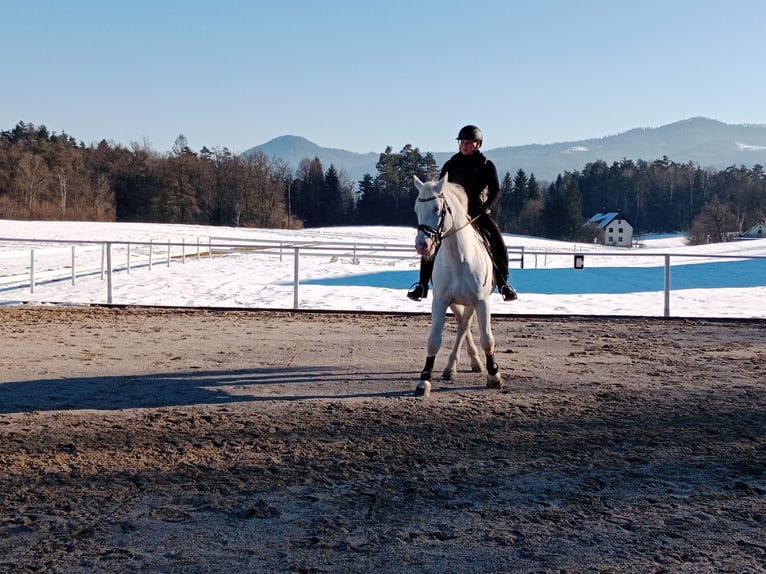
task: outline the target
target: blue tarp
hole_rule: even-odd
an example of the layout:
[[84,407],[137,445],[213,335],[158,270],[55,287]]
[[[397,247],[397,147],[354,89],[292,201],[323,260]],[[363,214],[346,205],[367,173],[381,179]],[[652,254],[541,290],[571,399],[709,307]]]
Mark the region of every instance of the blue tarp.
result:
[[[578,270],[571,268],[541,269],[511,269],[510,282],[519,292],[556,295],[561,294],[596,293],[614,294],[653,291],[662,291],[664,287],[664,267],[588,267],[586,255],[584,269]],[[746,288],[766,285],[766,259],[743,260],[671,266],[671,289]],[[302,281],[306,285],[379,287],[405,289],[418,280],[418,270],[393,271]]]

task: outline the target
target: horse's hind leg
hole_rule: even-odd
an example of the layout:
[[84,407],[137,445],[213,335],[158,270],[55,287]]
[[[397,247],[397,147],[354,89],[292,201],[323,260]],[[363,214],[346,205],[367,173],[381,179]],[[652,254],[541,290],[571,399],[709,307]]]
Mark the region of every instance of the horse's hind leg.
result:
[[487,354],[486,357],[487,381],[487,388],[497,388],[501,389],[503,386],[502,380],[499,373],[499,367],[494,358],[494,354]]
[[443,380],[451,380],[456,372],[459,359],[459,353],[465,340],[473,372],[481,372],[482,368],[478,350],[473,340],[470,328],[474,312],[473,308],[466,308],[462,306],[452,305],[451,308],[458,323],[456,339],[448,360],[447,364],[442,374]]
[[491,330],[491,319],[488,305],[484,302],[480,302],[476,309],[481,336],[481,344],[486,356],[487,380],[487,387],[501,389],[503,385],[499,367],[494,358],[495,340]]
[[473,339],[470,329],[470,324],[469,329],[466,334],[466,347],[470,358],[472,371],[478,373],[483,371],[482,363],[480,357],[479,351]]

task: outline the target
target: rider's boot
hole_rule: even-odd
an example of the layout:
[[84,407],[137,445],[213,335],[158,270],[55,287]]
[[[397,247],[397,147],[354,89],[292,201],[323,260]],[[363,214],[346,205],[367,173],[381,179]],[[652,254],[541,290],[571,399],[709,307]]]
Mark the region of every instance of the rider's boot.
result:
[[422,299],[427,297],[428,291],[428,286],[420,283],[415,283],[410,289],[407,294],[408,298],[415,301],[419,301]]
[[504,301],[509,302],[518,299],[517,291],[509,284],[506,276],[500,271],[496,270],[495,277],[497,288]]
[[517,293],[513,287],[509,283],[505,283],[501,285],[500,284],[498,289],[504,301],[508,302],[513,301],[518,299]]
[[421,259],[419,277],[419,282],[410,287],[410,289],[407,294],[407,297],[412,300],[417,301],[427,297],[428,291],[428,287],[433,270],[434,264],[434,259]]

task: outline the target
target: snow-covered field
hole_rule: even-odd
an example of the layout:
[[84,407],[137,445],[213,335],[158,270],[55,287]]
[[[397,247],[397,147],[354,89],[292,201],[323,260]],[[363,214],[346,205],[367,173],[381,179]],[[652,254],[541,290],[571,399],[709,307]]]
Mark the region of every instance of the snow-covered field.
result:
[[[178,225],[80,222],[37,222],[0,220],[0,305],[55,303],[59,304],[109,303],[108,276],[101,269],[107,258],[100,242],[112,242],[111,302],[117,304],[284,309],[304,309],[409,312],[429,312],[430,300],[414,303],[405,297],[406,289],[417,280],[418,259],[414,251],[415,229],[400,227],[338,227],[295,231]],[[670,255],[670,317],[766,318],[766,239],[700,246],[685,246],[683,236],[645,237],[638,248],[628,249],[559,242],[524,236],[505,235],[511,254],[511,282],[519,291],[519,301],[506,303],[493,294],[493,314],[664,316],[665,255]],[[573,269],[574,254],[584,254],[585,269]],[[35,286],[29,286],[33,247]],[[76,276],[72,282],[72,244],[74,248]],[[521,246],[524,250],[522,270],[519,258]],[[297,292],[293,281],[297,272],[299,279]],[[301,248],[296,267],[295,247]]]

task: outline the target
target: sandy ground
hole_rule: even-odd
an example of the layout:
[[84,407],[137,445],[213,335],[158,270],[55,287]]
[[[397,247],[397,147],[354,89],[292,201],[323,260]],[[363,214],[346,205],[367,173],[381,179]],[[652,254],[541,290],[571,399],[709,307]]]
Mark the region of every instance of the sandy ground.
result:
[[[35,307],[0,309],[3,334],[0,361],[0,572],[155,572],[164,574],[218,572],[764,572],[766,561],[766,322],[537,318],[496,318],[497,355],[507,386],[501,391],[485,389],[483,376],[469,371],[466,359],[451,385],[435,379],[431,398],[414,398],[412,391],[423,362],[429,319],[423,316]],[[444,350],[436,361],[439,373],[447,356]]]

